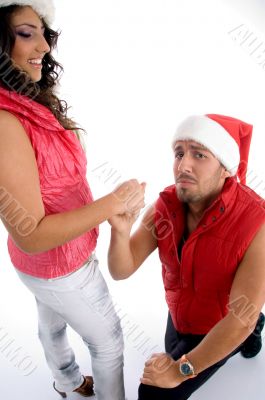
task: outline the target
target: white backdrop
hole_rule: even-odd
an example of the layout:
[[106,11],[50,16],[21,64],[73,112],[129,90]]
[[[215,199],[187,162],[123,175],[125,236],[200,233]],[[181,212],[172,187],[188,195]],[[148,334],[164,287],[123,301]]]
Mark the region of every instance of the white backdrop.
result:
[[[220,113],[240,118],[254,125],[253,138],[250,157],[248,184],[261,195],[265,193],[264,154],[265,33],[262,28],[265,15],[265,2],[261,0],[188,0],[184,1],[170,0],[78,0],[71,2],[56,0],[57,15],[54,27],[62,30],[57,58],[64,66],[65,72],[61,82],[60,94],[72,107],[70,114],[87,132],[88,177],[95,199],[110,191],[122,180],[133,177],[147,182],[147,205],[155,200],[160,190],[173,182],[170,142],[176,126],[185,115],[201,113]],[[10,346],[0,346],[0,397],[6,400],[31,399],[45,400],[58,398],[51,388],[51,378],[37,337],[36,314],[34,300],[17,278],[9,259],[6,247],[6,232],[1,224],[0,231],[1,262],[0,269],[0,341]],[[153,254],[133,277],[123,282],[113,282],[107,270],[106,259],[110,231],[107,222],[101,226],[97,252],[103,273],[108,283],[124,328],[126,348],[125,357],[126,392],[128,400],[136,400],[136,392],[145,359],[152,351],[163,350],[163,339],[167,313],[161,280],[161,271],[157,253]],[[265,369],[264,349],[256,359],[246,360],[238,355],[191,398],[195,400],[234,398],[259,400]],[[70,338],[76,351],[78,360],[85,372],[90,372],[90,363],[86,348],[76,334],[70,331]],[[12,355],[17,348],[21,362],[12,361]]]

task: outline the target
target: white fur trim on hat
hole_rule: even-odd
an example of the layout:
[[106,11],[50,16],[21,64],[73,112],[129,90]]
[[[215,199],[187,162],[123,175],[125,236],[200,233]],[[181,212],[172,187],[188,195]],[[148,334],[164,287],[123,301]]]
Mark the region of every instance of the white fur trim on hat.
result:
[[52,0],[4,0],[0,0],[0,7],[5,7],[13,5],[24,6],[29,6],[33,8],[34,10],[40,17],[44,19],[47,24],[50,25],[53,23],[55,14],[55,10],[54,5]]
[[239,147],[237,143],[225,128],[223,128],[220,124],[208,117],[203,115],[196,116],[191,116],[187,118],[179,125],[173,138],[172,146],[174,147],[176,141],[187,140],[195,141],[203,145],[210,150],[232,175],[235,175],[240,161]]

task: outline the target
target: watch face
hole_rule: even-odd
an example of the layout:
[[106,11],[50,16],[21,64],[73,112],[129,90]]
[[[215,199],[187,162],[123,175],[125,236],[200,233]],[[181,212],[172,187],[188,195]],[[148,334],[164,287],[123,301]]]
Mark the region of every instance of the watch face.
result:
[[189,375],[193,373],[193,372],[189,364],[187,363],[183,363],[182,365],[181,363],[180,369],[182,374],[185,375]]

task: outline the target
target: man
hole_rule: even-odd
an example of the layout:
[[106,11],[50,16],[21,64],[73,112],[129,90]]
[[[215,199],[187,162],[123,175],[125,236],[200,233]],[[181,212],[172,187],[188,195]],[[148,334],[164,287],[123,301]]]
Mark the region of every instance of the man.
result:
[[109,268],[114,279],[125,279],[135,272],[148,256],[158,247],[169,313],[165,342],[166,353],[155,354],[146,363],[139,391],[139,400],[185,400],[211,376],[233,355],[240,351],[247,358],[257,354],[261,348],[261,333],[264,323],[264,315],[260,312],[265,300],[265,212],[262,198],[244,184],[252,131],[252,126],[234,118],[214,114],[210,115],[188,117],[178,128],[173,140],[175,185],[167,187],[160,195],[157,201],[146,213],[140,226],[130,238],[130,232],[136,216],[127,214],[113,217],[109,221],[112,226],[112,233],[109,251]]

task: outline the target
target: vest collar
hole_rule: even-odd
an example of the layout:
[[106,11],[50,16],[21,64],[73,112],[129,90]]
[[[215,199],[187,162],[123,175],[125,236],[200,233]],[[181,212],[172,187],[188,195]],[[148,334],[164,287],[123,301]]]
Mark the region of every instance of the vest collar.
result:
[[9,91],[1,87],[0,88],[0,108],[10,112],[14,112],[22,117],[26,118],[36,125],[42,127],[51,131],[64,131],[64,129],[49,109],[26,96],[17,93],[13,91]]
[[[204,228],[208,227],[216,221],[232,207],[235,197],[236,190],[239,184],[234,177],[228,177],[225,182],[223,188],[221,192],[218,196],[204,212],[199,224],[198,227],[201,226]],[[179,200],[176,193],[176,189],[175,185],[171,185],[159,194],[165,203],[170,214],[174,218],[182,218],[183,219],[185,211],[185,204]]]

